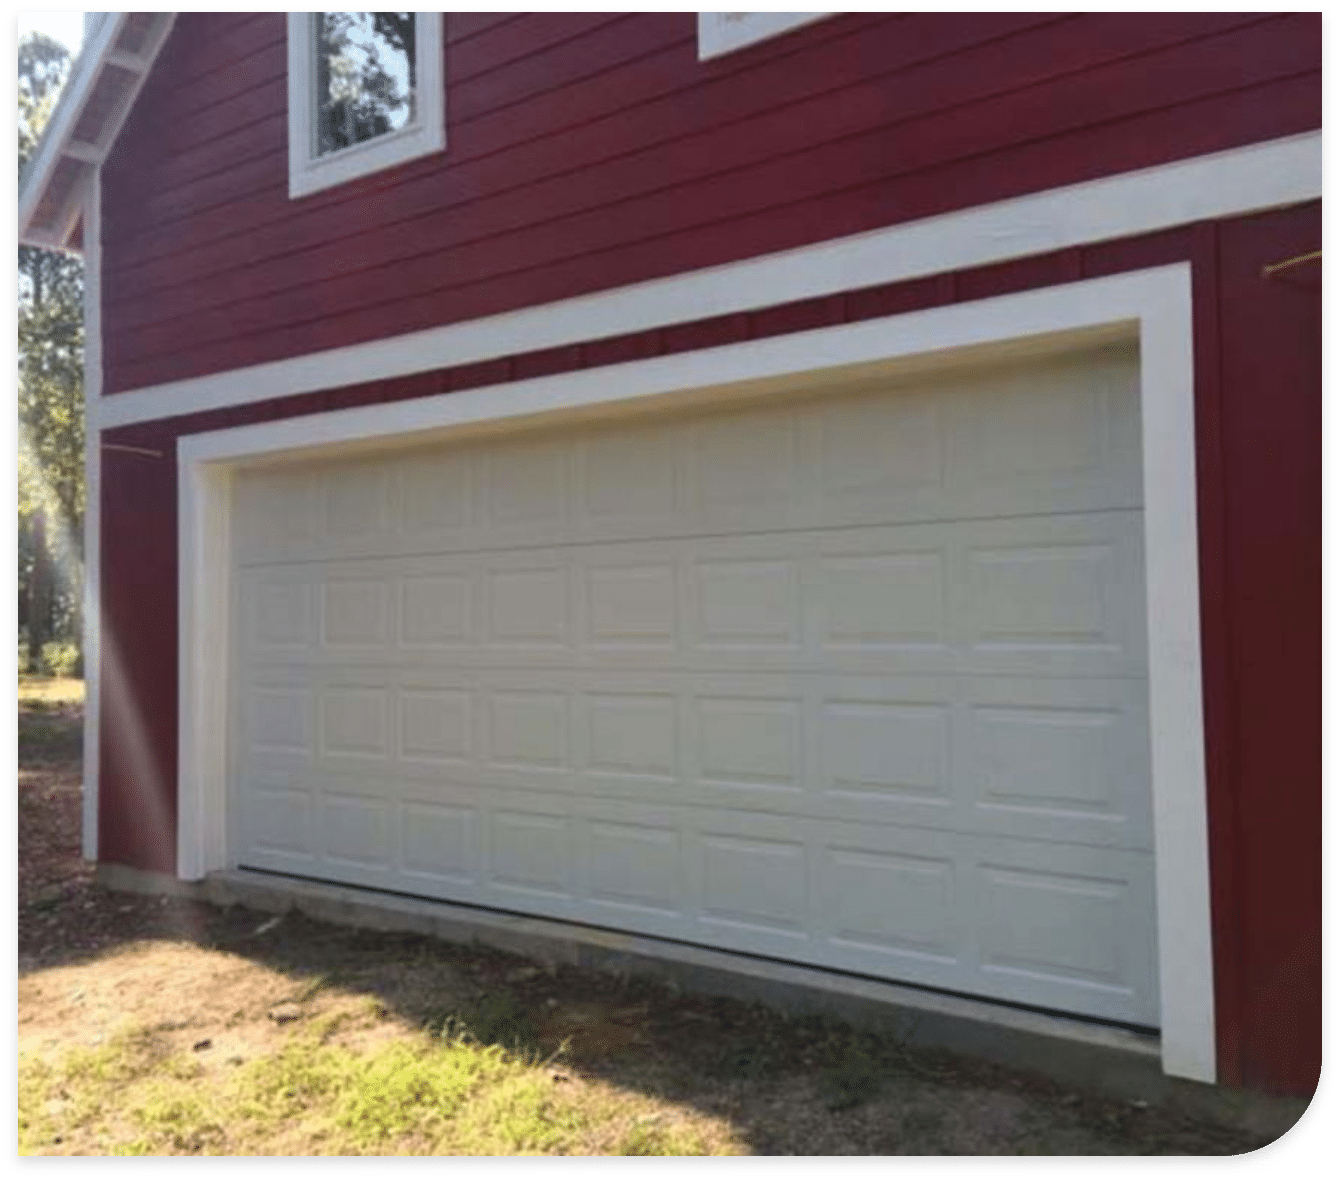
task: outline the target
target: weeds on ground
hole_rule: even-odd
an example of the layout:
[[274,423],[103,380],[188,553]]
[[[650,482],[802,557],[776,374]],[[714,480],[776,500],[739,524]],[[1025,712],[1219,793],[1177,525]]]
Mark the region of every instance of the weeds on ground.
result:
[[171,1049],[151,1028],[127,1032],[99,1049],[72,1052],[56,1064],[34,1059],[19,1062],[19,1153],[156,1154],[699,1154],[709,1150],[706,1139],[689,1121],[612,1087],[573,1081],[533,1055],[482,1042],[462,1021],[429,1033],[405,1035],[364,1053],[338,1042],[336,1022],[327,1018],[297,1033],[277,1052],[237,1067],[221,1078],[205,1079],[201,1063]]

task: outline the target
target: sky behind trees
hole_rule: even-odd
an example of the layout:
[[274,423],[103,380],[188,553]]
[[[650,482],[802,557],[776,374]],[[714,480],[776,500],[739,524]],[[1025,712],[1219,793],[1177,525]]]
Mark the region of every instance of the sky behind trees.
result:
[[17,35],[20,39],[26,33],[35,31],[41,32],[65,45],[73,57],[77,57],[82,41],[84,12],[52,8],[20,10],[17,14]]

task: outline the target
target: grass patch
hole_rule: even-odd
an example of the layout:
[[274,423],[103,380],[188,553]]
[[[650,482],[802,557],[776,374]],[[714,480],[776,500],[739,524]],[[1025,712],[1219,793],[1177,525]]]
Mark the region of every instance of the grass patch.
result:
[[839,1053],[836,1060],[820,1073],[818,1081],[819,1091],[826,1107],[831,1111],[839,1111],[853,1108],[874,1098],[883,1088],[887,1072],[864,1045],[853,1038]]
[[679,1114],[656,1109],[652,1100],[558,1074],[536,1060],[478,1040],[468,1032],[404,1035],[363,1053],[331,1039],[335,1026],[319,1020],[269,1055],[209,1077],[199,1061],[172,1049],[154,1029],[132,1030],[99,1049],[72,1051],[59,1061],[20,1060],[18,1145],[21,1154],[334,1154],[338,1155],[385,1154],[701,1154],[712,1139]]

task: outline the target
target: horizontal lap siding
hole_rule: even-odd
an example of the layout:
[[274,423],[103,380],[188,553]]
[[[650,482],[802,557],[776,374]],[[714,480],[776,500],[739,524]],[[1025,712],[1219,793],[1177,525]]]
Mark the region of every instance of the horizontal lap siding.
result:
[[447,16],[448,152],[294,202],[287,195],[283,17],[269,13],[244,20],[183,13],[104,172],[104,330],[107,389],[113,392],[472,318],[735,260],[1011,196],[1317,127],[1320,120],[1319,32],[1315,16],[1246,14],[1088,15],[953,14],[843,15],[712,63],[697,63],[692,13]]

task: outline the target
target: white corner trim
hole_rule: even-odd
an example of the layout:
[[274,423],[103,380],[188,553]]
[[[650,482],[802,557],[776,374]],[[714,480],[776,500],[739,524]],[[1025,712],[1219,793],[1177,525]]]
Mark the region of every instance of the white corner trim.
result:
[[313,16],[311,12],[289,12],[287,19],[289,197],[293,199],[445,149],[445,89],[443,71],[443,13],[416,13],[415,73],[417,78],[415,118],[403,128],[325,156],[315,155]]
[[1160,786],[1153,795],[1159,969],[1163,1019],[1179,1036],[1163,1038],[1164,1069],[1170,1074],[1212,1081],[1216,1073],[1210,882],[1202,680],[1196,470],[1192,292],[1189,273],[1185,280],[1151,293],[1141,330],[1141,421],[1145,503],[1144,526],[1152,781]]
[[375,341],[116,394],[103,400],[98,419],[103,428],[238,405],[598,339],[991,263],[1319,197],[1322,191],[1321,138],[1319,131],[1018,198],[733,264]]
[[697,21],[698,45],[698,60],[704,61],[725,55],[835,14],[830,12],[699,12]]
[[684,405],[705,390],[745,384],[755,392],[774,392],[839,367],[875,363],[952,363],[973,349],[1025,348],[1061,334],[1138,333],[1141,348],[1150,700],[1163,1065],[1165,1072],[1212,1083],[1216,1074],[1199,634],[1190,265],[1180,264],[808,332],[376,407],[355,408],[178,438],[180,559],[179,876],[192,880],[229,867],[226,839],[227,668],[221,660],[231,577],[228,547],[229,473],[239,464],[374,441],[389,445],[524,416],[590,413],[681,395]]
[[83,652],[85,693],[83,733],[82,831],[81,848],[84,859],[96,861],[98,853],[101,642],[101,560],[101,437],[97,425],[97,407],[102,385],[102,365],[100,241],[101,237],[100,196],[100,174],[95,173],[86,193],[84,211],[84,350],[85,446],[84,581]]

